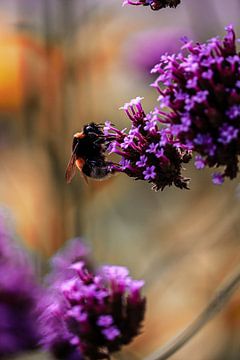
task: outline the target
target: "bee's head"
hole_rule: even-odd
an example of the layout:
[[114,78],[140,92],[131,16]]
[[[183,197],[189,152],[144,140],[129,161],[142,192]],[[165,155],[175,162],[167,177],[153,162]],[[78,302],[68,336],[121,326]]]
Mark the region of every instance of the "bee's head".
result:
[[90,123],[84,126],[83,131],[84,134],[87,135],[96,135],[94,136],[102,135],[103,133],[101,127],[101,125],[97,124],[96,124],[92,122],[93,123]]

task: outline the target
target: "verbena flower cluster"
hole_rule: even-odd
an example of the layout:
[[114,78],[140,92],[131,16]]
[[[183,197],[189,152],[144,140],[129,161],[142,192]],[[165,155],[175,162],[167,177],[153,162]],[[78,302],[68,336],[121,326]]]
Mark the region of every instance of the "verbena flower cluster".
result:
[[129,343],[140,331],[145,311],[145,299],[140,293],[145,282],[134,280],[130,277],[127,269],[119,266],[104,266],[97,272],[93,272],[88,249],[78,238],[73,240],[61,251],[52,258],[52,270],[46,277],[46,286],[44,290],[38,283],[35,276],[30,262],[26,255],[14,244],[11,226],[7,226],[0,209],[0,349],[0,359],[16,355],[22,352],[42,347],[51,351],[55,358],[64,360],[109,359],[112,352],[117,351],[124,345]]
[[226,177],[232,179],[236,177],[239,171],[240,139],[240,54],[236,48],[236,36],[232,26],[226,27],[227,34],[222,40],[218,37],[214,38],[203,44],[196,44],[184,38],[184,44],[180,53],[176,55],[163,55],[159,63],[153,68],[152,73],[159,75],[152,85],[159,93],[159,105],[151,112],[145,114],[141,104],[142,98],[137,97],[122,107],[131,121],[131,129],[120,131],[109,122],[106,122],[104,131],[109,152],[121,155],[121,162],[112,165],[112,170],[126,173],[128,176],[147,181],[153,184],[156,190],[162,189],[173,184],[180,188],[187,188],[188,180],[181,175],[183,164],[189,162],[192,150],[196,153],[195,164],[198,170],[206,166],[215,168],[223,167],[223,171],[213,172],[213,183],[221,185]]
[[4,358],[11,355],[16,355],[19,353],[37,348],[39,341],[37,314],[37,301],[40,291],[30,263],[24,254],[14,246],[13,238],[13,234],[10,230],[7,223],[8,222],[1,209],[0,220],[0,309],[0,358]]
[[[131,278],[127,269],[119,266],[104,266],[96,273],[90,270],[83,259],[78,260],[65,268],[65,278],[55,281],[53,276],[48,277],[48,282],[49,286],[48,293],[42,303],[43,311],[41,320],[42,324],[43,345],[48,349],[59,359],[109,359],[111,353],[119,350],[124,345],[129,343],[140,331],[145,311],[145,299],[141,294],[141,290],[144,283]],[[61,262],[61,258],[65,258],[65,250],[54,259],[54,264]]]
[[195,164],[199,170],[206,166],[213,167],[223,166],[225,171],[213,173],[213,182],[220,185],[226,176],[231,179],[236,177],[239,171],[238,158],[240,151],[240,55],[236,49],[236,39],[234,30],[231,25],[226,28],[227,33],[222,41],[219,37],[213,38],[204,44],[194,43],[186,40],[181,53],[170,56],[166,55],[162,56],[160,61],[151,72],[159,75],[153,86],[160,92],[159,101],[160,105],[155,112],[161,119],[163,107],[167,107],[169,111],[164,114],[164,119],[172,135],[178,138],[180,143],[197,153]]
[[123,172],[137,180],[144,180],[152,183],[155,190],[163,189],[167,186],[174,185],[180,188],[188,188],[188,179],[181,175],[183,164],[188,163],[191,158],[191,152],[184,149],[166,128],[161,127],[163,121],[156,116],[154,112],[146,114],[143,109],[141,103],[142,98],[138,97],[125,104],[122,108],[131,121],[131,128],[127,133],[126,129],[121,131],[116,128],[109,122],[105,123],[104,133],[110,144],[108,148],[109,152],[117,154],[121,156],[121,160],[118,165],[112,165],[113,171]]
[[159,10],[167,7],[174,8],[175,8],[180,4],[181,0],[138,0],[134,1],[130,0],[124,0],[123,2],[123,6],[127,5],[127,4],[131,5],[135,5],[150,6],[152,10]]

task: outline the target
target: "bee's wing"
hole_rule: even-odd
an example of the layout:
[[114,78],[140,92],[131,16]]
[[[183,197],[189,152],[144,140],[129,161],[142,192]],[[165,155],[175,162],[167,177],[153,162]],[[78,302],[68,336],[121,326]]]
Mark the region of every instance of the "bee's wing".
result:
[[65,180],[66,178],[67,183],[70,183],[74,176],[75,176],[76,170],[76,164],[75,164],[77,157],[76,159],[76,155],[75,152],[73,152],[70,159],[66,169],[65,176]]
[[85,160],[84,160],[80,158],[78,158],[75,163],[76,166],[79,170],[85,182],[88,184],[88,180],[86,175],[84,174],[83,170],[82,170],[85,163]]

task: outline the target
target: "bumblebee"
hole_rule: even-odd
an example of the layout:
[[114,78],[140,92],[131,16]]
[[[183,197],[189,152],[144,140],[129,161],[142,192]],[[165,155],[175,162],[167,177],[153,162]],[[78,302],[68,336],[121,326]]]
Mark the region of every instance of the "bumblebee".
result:
[[77,132],[73,137],[72,148],[72,152],[71,157],[67,166],[65,176],[67,183],[70,183],[75,175],[77,168],[81,173],[87,183],[87,177],[100,180],[108,176],[112,172],[110,166],[110,162],[107,162],[105,158],[105,144],[106,140],[102,130],[102,125],[96,124],[93,122],[84,126],[82,132]]

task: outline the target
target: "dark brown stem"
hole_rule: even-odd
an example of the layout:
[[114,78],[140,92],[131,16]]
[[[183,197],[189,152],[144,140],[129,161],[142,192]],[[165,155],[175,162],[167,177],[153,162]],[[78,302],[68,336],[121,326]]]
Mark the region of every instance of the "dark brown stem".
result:
[[181,332],[173,338],[165,345],[161,349],[147,357],[143,360],[165,360],[169,358],[181,348],[196,334],[216,315],[220,312],[230,299],[233,294],[238,288],[240,285],[240,267],[230,278],[226,280],[216,293],[212,299],[207,306],[194,321]]

